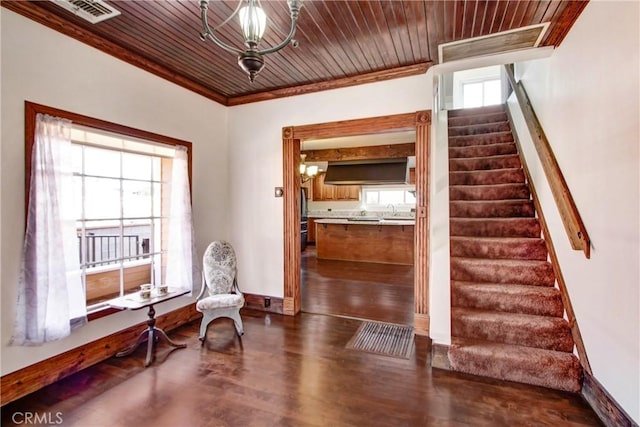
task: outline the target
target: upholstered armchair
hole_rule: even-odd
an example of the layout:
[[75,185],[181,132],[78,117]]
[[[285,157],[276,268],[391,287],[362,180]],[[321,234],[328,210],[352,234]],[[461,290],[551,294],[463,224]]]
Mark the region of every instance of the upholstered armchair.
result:
[[196,309],[203,314],[198,338],[204,343],[208,326],[214,320],[221,317],[227,317],[233,319],[238,336],[243,335],[243,325],[239,310],[244,304],[244,298],[238,287],[236,275],[237,271],[236,255],[231,244],[225,241],[214,241],[207,248],[203,257],[203,271],[202,288],[196,302]]

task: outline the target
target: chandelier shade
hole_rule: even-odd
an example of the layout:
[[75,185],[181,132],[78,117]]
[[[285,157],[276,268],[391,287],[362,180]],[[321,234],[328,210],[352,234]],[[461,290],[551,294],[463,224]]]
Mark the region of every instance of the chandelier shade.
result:
[[[259,0],[239,0],[238,5],[232,14],[219,26],[211,28],[208,22],[207,13],[209,6],[209,0],[200,0],[201,19],[203,30],[200,34],[201,40],[211,40],[219,47],[231,53],[238,55],[238,62],[241,68],[248,74],[250,82],[254,82],[257,75],[263,68],[265,64],[263,56],[267,54],[276,52],[284,48],[290,43],[295,47],[299,44],[293,38],[296,31],[297,21],[302,4],[302,0],[287,0],[291,21],[291,25],[288,35],[278,45],[264,49],[259,49],[259,44],[266,30],[268,18],[261,6]],[[237,15],[244,40],[244,48],[240,49],[229,45],[217,37],[216,31],[231,22]]]

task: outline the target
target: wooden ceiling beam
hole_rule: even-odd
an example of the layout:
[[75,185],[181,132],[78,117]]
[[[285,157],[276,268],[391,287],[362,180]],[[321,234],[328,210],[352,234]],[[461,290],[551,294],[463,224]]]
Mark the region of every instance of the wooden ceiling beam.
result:
[[349,147],[313,150],[306,150],[301,153],[308,155],[304,161],[310,162],[327,161],[344,161],[374,159],[404,158],[415,155],[415,143],[405,143],[403,144],[395,144],[355,147]]

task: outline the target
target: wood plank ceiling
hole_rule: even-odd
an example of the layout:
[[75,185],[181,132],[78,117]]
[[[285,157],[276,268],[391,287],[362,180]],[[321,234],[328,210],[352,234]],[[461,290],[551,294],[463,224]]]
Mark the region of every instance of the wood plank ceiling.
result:
[[[265,56],[266,65],[252,85],[237,64],[235,56],[200,38],[201,26],[198,1],[109,1],[122,15],[93,25],[49,1],[2,0],[1,5],[7,8],[225,105],[233,105],[423,73],[431,66],[438,63],[438,48],[440,44],[482,36],[541,23],[551,23],[540,46],[558,46],[588,2],[583,1],[469,0],[452,1],[408,0],[334,1],[304,0],[295,38],[299,41],[299,48],[288,46],[281,51]],[[269,24],[260,48],[277,44],[290,26],[286,1],[262,1],[262,6],[273,24]],[[210,26],[214,27],[226,19],[236,7],[236,1],[211,1],[209,11]],[[237,24],[231,22],[220,30],[222,37],[239,48],[242,44]]]

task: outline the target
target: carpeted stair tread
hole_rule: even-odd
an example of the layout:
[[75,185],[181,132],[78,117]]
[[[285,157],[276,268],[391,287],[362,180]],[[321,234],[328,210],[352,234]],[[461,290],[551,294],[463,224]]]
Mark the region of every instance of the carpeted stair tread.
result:
[[450,218],[450,236],[457,236],[494,237],[541,237],[541,228],[537,218]]
[[488,218],[501,217],[535,217],[534,203],[530,200],[483,200],[477,201],[459,200],[457,201],[450,201],[450,208],[449,213],[451,218],[458,217]]
[[469,281],[483,283],[513,283],[525,285],[540,286],[554,286],[555,282],[555,275],[551,264],[546,261],[532,260],[479,259],[473,258],[451,257],[451,280],[456,281]]
[[448,356],[453,370],[470,374],[535,385],[572,392],[580,392],[582,383],[582,370],[578,359],[570,353],[506,344],[477,341],[471,341],[457,338],[452,341]]
[[471,125],[485,123],[491,123],[507,121],[508,119],[506,112],[502,111],[503,112],[488,113],[477,115],[466,116],[448,117],[448,125],[454,127]]
[[508,168],[506,169],[501,169],[474,171],[451,171],[449,174],[449,185],[489,185],[513,183],[524,183],[524,174],[522,168]]
[[508,142],[504,143],[500,143],[483,145],[475,145],[455,147],[449,147],[449,159],[475,157],[484,157],[498,155],[517,154],[517,149],[514,142]]
[[488,341],[527,346],[550,350],[571,352],[574,345],[568,321],[560,317],[555,317],[493,311],[456,307],[452,307],[451,335],[457,337],[479,339]]
[[501,132],[510,131],[510,127],[507,121],[501,122],[490,122],[480,123],[469,125],[457,126],[453,126],[449,123],[448,132],[449,137],[456,136],[471,135],[475,135],[489,133]]
[[547,259],[547,248],[544,240],[540,238],[482,237],[472,237],[452,236],[450,239],[450,256],[455,257],[502,259],[518,259],[539,260],[543,261]]
[[518,154],[509,154],[505,155],[499,155],[480,157],[474,157],[455,159],[449,159],[449,171],[468,171],[487,170],[498,169],[521,168],[521,163]]
[[502,132],[497,132],[475,135],[453,136],[449,136],[449,147],[461,147],[465,146],[488,145],[494,144],[509,143],[514,141],[513,136],[511,131],[506,131]]
[[454,117],[466,116],[487,115],[495,113],[501,113],[505,112],[505,108],[502,104],[496,105],[483,107],[469,108],[449,110],[448,115],[449,118]]
[[558,289],[550,287],[533,286],[510,284],[493,284],[453,281],[451,292],[452,306],[505,312],[557,317],[563,317],[563,306]]
[[460,200],[508,200],[515,199],[526,200],[530,199],[530,192],[527,184],[513,183],[506,184],[480,185],[451,185],[449,189],[449,198],[451,201]]

